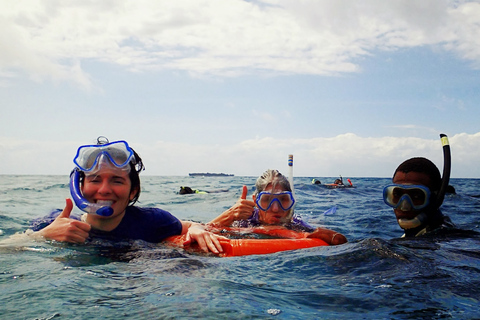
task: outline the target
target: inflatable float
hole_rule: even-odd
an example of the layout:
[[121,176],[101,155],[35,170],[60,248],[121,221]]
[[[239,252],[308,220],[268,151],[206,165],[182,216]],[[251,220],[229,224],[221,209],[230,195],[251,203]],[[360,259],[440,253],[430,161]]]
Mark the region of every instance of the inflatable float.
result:
[[[215,230],[208,230],[222,235],[233,234],[242,236],[249,235],[262,235],[276,238],[254,239],[249,238],[219,239],[224,252],[218,255],[221,257],[230,257],[261,254],[269,254],[284,251],[302,249],[329,245],[324,241],[317,238],[306,238],[311,233],[301,232],[297,232],[283,228],[263,228],[224,228]],[[186,235],[171,236],[165,240],[166,243],[175,247],[180,247],[188,251],[194,252],[198,252],[199,249],[196,243],[184,246]]]
[[[208,231],[226,236],[229,235],[235,237],[231,239],[219,239],[221,245],[223,249],[223,253],[219,254],[220,257],[228,257],[274,253],[282,251],[301,249],[322,246],[329,246],[326,242],[317,238],[307,238],[311,233],[301,232],[297,232],[285,228],[277,227],[237,228],[226,227],[224,228],[216,228],[213,226],[209,226]],[[196,252],[200,251],[196,243],[185,246],[186,239],[186,235],[168,237],[165,241],[166,243],[174,246],[183,248],[188,251]],[[289,177],[289,183],[294,194],[293,171],[293,155],[288,155]],[[262,235],[270,238],[258,239],[245,238],[253,235]]]

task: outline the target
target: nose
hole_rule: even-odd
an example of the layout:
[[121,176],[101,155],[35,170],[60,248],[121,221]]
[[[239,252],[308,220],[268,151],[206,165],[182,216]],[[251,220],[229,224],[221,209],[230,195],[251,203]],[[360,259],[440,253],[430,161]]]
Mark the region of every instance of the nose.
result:
[[412,210],[412,205],[411,207],[410,201],[408,201],[405,197],[403,200],[402,198],[400,205],[398,207],[399,210],[407,212]]
[[279,205],[278,201],[273,201],[272,205],[271,206],[271,211],[274,212],[278,212],[279,210]]
[[103,194],[107,194],[111,193],[112,188],[111,190],[110,184],[108,180],[104,180],[101,184],[98,190],[98,193]]

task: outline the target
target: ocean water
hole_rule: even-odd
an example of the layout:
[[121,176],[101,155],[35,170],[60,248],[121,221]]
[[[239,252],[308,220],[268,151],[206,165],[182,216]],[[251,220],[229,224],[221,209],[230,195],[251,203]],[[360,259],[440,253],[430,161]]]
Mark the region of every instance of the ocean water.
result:
[[[77,245],[53,242],[37,242],[26,240],[5,242],[13,235],[25,231],[31,219],[48,214],[52,209],[63,208],[65,198],[69,197],[68,176],[17,176],[1,175],[0,180],[0,241],[4,242],[0,247],[0,319],[469,319],[480,318],[480,216],[480,179],[451,179],[458,194],[446,196],[442,210],[462,229],[476,232],[461,232],[424,239],[404,240],[391,210],[383,203],[381,190],[391,180],[378,178],[351,178],[356,188],[346,189],[328,189],[310,182],[312,178],[331,183],[336,177],[295,177],[297,201],[296,212],[312,225],[326,227],[340,232],[347,236],[349,243],[340,246],[315,248],[260,255],[226,258],[203,254],[194,254],[160,244],[137,241],[122,245],[103,243],[95,245]],[[160,207],[185,220],[207,222],[237,201],[243,184],[253,189],[255,177],[163,177],[144,176],[142,180],[142,193],[138,205]],[[229,190],[218,193],[183,195],[177,193],[181,185],[204,190]],[[337,206],[336,214],[324,215],[325,210]]]

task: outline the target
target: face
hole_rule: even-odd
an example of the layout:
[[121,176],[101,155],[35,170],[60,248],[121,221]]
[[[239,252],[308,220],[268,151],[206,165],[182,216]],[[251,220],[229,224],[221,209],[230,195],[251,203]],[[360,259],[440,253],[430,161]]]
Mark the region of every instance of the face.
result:
[[[392,181],[394,184],[417,185],[422,185],[430,188],[430,178],[426,174],[418,172],[407,172],[409,173],[401,172],[397,172],[394,177]],[[410,210],[406,211],[401,210],[400,207],[393,209],[397,219],[412,219],[416,217],[422,210],[414,210],[412,207]]]
[[111,208],[113,208],[114,212],[110,217],[100,217],[103,218],[112,218],[123,214],[130,200],[132,200],[135,194],[135,190],[130,191],[131,189],[131,181],[127,171],[118,169],[109,169],[107,170],[101,170],[93,174],[86,175],[82,188],[82,192],[84,196],[89,202],[96,203],[99,201],[108,201],[112,202]]
[[[266,211],[259,209],[259,220],[266,224],[275,225],[279,225],[287,223],[291,221],[292,214],[291,213],[291,209],[286,211],[282,209],[278,202],[274,201],[268,210]],[[272,186],[272,184],[268,184],[266,188],[262,191],[273,193],[278,193],[287,191],[280,186]],[[256,199],[254,196],[254,202]]]

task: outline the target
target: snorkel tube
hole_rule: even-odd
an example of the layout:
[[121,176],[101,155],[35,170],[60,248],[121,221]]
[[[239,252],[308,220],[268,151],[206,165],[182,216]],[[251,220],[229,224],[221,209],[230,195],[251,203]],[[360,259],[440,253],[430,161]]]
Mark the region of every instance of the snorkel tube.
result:
[[451,171],[451,154],[448,137],[444,134],[440,134],[443,149],[444,159],[444,165],[440,190],[439,190],[434,203],[437,208],[439,208],[443,202],[447,188],[449,184],[450,175]]
[[289,176],[288,178],[292,192],[293,200],[294,198],[294,203],[291,209],[291,216],[293,216],[293,214],[296,202],[295,200],[295,196],[293,178],[293,156],[291,153],[288,157]]
[[77,207],[83,211],[90,214],[94,214],[102,216],[110,216],[113,214],[113,210],[110,206],[111,203],[107,203],[101,204],[88,202],[83,196],[80,189],[80,175],[81,171],[76,167],[72,172],[70,176],[70,192],[73,199]]
[[295,198],[294,188],[293,179],[293,155],[290,154],[288,157],[288,160],[289,174],[288,178],[292,192],[293,197]]
[[[440,134],[440,136],[443,148],[444,160],[444,165],[442,177],[441,186],[435,198],[431,200],[432,204],[431,205],[435,210],[439,208],[443,202],[447,187],[449,183],[451,168],[451,155],[449,143],[448,138],[445,134]],[[398,223],[402,229],[412,229],[421,226],[427,219],[427,214],[424,212],[420,212],[415,218],[411,219],[398,219]]]

